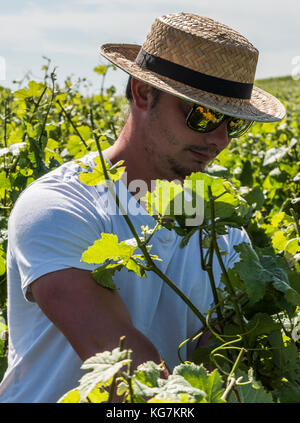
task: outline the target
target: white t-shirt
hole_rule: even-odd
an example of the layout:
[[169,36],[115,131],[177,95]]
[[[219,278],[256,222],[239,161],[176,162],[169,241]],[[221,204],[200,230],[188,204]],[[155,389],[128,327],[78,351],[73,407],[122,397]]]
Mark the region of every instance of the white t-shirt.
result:
[[[39,277],[50,272],[72,267],[82,269],[93,270],[98,267],[81,261],[82,253],[100,237],[102,232],[116,233],[120,242],[133,237],[122,215],[109,213],[107,188],[103,185],[93,186],[82,185],[78,177],[79,165],[70,161],[42,177],[30,185],[19,197],[9,219],[9,238],[7,258],[9,347],[8,367],[0,387],[0,402],[55,402],[69,390],[77,386],[84,372],[80,368],[82,361],[65,337],[44,314],[32,298],[29,285]],[[179,297],[156,275],[148,272],[148,277],[140,278],[133,273],[123,270],[116,273],[114,281],[130,313],[135,327],[151,340],[158,350],[170,369],[179,363],[177,353],[178,345],[197,331],[201,326],[201,322]],[[193,235],[187,247],[179,248],[181,238],[172,231],[163,229],[153,235],[151,253],[159,256],[164,261],[156,263],[185,294],[203,314],[209,309],[213,301],[208,275],[201,268],[198,234]],[[230,267],[240,258],[232,246],[249,240],[245,232],[231,228],[227,234],[219,238],[219,246],[229,254],[223,256],[226,268]],[[155,226],[155,220],[143,211],[131,217],[137,232],[141,235],[141,225]],[[128,201],[138,210],[139,206],[121,181],[117,181],[116,186],[124,205]],[[216,285],[220,286],[220,269],[215,258],[213,262]],[[194,345],[190,343],[181,350],[184,359],[190,356]],[[91,153],[83,158],[86,164],[92,165],[96,153]]]

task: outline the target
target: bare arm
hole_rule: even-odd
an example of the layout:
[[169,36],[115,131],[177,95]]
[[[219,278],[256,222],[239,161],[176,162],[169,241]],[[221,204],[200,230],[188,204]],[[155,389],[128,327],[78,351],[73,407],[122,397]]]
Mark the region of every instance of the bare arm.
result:
[[[133,350],[134,367],[149,360],[159,363],[162,359],[154,346],[144,335],[133,326],[129,313],[123,301],[118,293],[99,286],[88,271],[72,268],[54,272],[43,276],[32,283],[31,288],[35,300],[45,314],[65,336],[83,361],[98,352],[114,349],[119,345],[120,336],[126,335],[124,348]],[[164,375],[167,376],[167,370]]]

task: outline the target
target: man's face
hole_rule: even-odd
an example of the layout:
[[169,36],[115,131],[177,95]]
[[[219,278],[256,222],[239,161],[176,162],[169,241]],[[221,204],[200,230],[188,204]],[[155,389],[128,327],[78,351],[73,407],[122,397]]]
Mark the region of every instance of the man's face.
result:
[[167,179],[171,180],[178,179],[182,179],[193,172],[203,171],[211,160],[230,143],[230,139],[227,134],[226,122],[212,132],[206,133],[199,133],[187,127],[186,122],[186,117],[190,109],[189,105],[183,101],[171,95],[162,92],[154,107],[149,109],[147,123],[147,136],[148,140],[145,146],[150,161],[155,168],[156,178]]

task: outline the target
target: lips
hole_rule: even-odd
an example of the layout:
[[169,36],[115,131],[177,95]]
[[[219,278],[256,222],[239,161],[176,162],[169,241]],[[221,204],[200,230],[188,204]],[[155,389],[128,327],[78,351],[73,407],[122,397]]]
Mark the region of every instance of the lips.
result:
[[205,152],[194,149],[189,149],[189,150],[193,155],[196,158],[200,161],[203,161],[208,162],[212,160],[215,156],[215,154],[208,154],[205,149]]

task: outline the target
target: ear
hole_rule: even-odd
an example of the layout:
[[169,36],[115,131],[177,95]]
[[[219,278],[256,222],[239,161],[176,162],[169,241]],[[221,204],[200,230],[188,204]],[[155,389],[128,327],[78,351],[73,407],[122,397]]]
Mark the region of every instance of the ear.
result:
[[133,102],[136,108],[140,109],[141,110],[146,110],[150,104],[151,102],[152,95],[152,91],[151,86],[145,83],[134,78],[132,78],[131,81],[131,87]]

